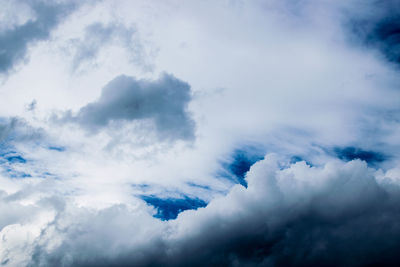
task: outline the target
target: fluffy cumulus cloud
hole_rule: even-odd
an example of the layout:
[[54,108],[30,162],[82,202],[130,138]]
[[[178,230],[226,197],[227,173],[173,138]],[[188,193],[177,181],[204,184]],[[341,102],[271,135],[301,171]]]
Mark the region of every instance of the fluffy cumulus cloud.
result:
[[0,71],[5,78],[0,86],[0,266],[341,266],[398,266],[400,261],[397,251],[400,246],[399,208],[400,198],[400,133],[399,24],[400,4],[397,0],[379,1],[240,1],[93,1],[83,4],[73,1],[4,1],[0,13]]
[[[44,199],[39,207],[24,207],[31,214],[38,213],[49,207],[56,215],[39,231],[27,230],[25,225],[9,225],[2,234],[12,236],[17,228],[37,237],[30,240],[23,240],[24,258],[29,258],[29,266],[124,266],[128,265],[165,266],[211,265],[220,266],[299,266],[322,265],[326,266],[389,265],[399,260],[397,250],[399,245],[398,202],[400,198],[398,168],[385,173],[369,168],[366,163],[359,160],[344,163],[338,160],[333,160],[320,167],[311,167],[303,161],[282,168],[273,153],[254,165],[247,174],[248,188],[238,185],[234,186],[226,196],[212,200],[207,207],[181,213],[176,220],[163,222],[151,216],[141,203],[131,208],[121,204],[98,210],[93,210],[71,206],[59,199]],[[4,261],[16,251],[4,249]],[[3,248],[11,247],[12,241],[3,238]],[[18,220],[17,211],[9,215],[9,220]]]

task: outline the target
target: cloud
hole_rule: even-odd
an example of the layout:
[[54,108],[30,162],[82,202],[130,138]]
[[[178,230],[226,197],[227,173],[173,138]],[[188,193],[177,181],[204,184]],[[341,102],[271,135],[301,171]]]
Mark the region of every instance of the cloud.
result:
[[196,212],[183,212],[174,223],[178,230],[176,234],[177,244],[181,245],[178,258],[181,264],[212,264],[224,266],[246,265],[253,266],[328,266],[332,263],[336,265],[351,265],[386,264],[397,259],[394,248],[399,244],[391,236],[396,234],[397,209],[395,204],[399,197],[398,191],[394,194],[389,194],[383,185],[379,184],[373,170],[368,168],[364,162],[354,161],[349,163],[331,162],[318,168],[308,166],[302,161],[282,169],[273,155],[268,155],[265,160],[255,164],[247,175],[248,189],[236,185],[225,198],[213,200],[206,208]]
[[[29,19],[22,24],[4,30],[0,32],[0,73],[6,73],[13,69],[17,64],[23,61],[26,57],[29,46],[35,42],[48,39],[51,31],[70,13],[76,8],[76,4],[73,1],[68,3],[49,1],[42,1],[36,0],[29,2],[29,7],[34,15],[34,19]],[[28,4],[25,1],[24,4]]]
[[[267,155],[265,159],[252,166],[246,177],[248,188],[237,185],[224,197],[213,199],[206,208],[181,212],[176,220],[161,221],[152,217],[141,204],[135,207],[117,205],[96,211],[72,206],[66,203],[55,209],[57,215],[43,226],[41,233],[32,243],[26,244],[31,266],[63,265],[68,266],[123,266],[127,265],[158,266],[216,265],[221,266],[325,266],[336,265],[356,266],[363,265],[391,265],[399,260],[397,250],[399,243],[399,209],[397,203],[400,198],[399,172],[394,169],[384,173],[377,172],[362,161],[356,160],[350,162],[332,161],[321,167],[310,167],[303,161],[282,168],[274,155]],[[9,246],[7,231],[2,231],[4,249]],[[2,258],[12,264],[17,258]],[[42,203],[49,203],[50,198]]]
[[22,118],[16,117],[6,118],[2,117],[4,118],[0,118],[0,143],[3,147],[14,143],[33,141],[37,141],[43,138],[44,134],[43,129],[32,127],[27,121]]
[[[380,35],[376,31],[387,11],[372,12],[379,1],[307,1],[216,1],[184,1],[177,6],[174,1],[101,1],[66,21],[53,39],[36,50],[24,71],[16,74],[5,83],[3,113],[17,113],[26,119],[0,119],[0,214],[6,214],[0,220],[0,264],[7,266],[315,266],[351,266],[398,265],[400,180],[399,158],[399,79],[393,55],[396,34],[369,43],[367,35]],[[141,32],[141,45],[158,49],[154,74],[142,72],[126,62],[126,53],[106,53],[106,46],[134,46],[137,32]],[[71,59],[57,49],[65,40],[71,40]],[[89,69],[103,54],[112,55],[112,60]],[[81,74],[68,72],[72,60]],[[26,24],[28,20],[7,28],[14,29]],[[24,101],[6,101],[27,96]],[[171,74],[156,76],[164,70]],[[72,39],[83,32],[82,38]]]
[[72,47],[73,51],[72,65],[73,71],[83,70],[87,69],[87,65],[95,63],[98,56],[102,49],[108,45],[114,44],[121,45],[128,51],[128,54],[132,63],[142,66],[144,70],[150,71],[152,68],[151,64],[147,60],[147,56],[144,48],[138,36],[139,34],[134,27],[128,27],[120,23],[111,23],[105,24],[98,22],[96,22],[85,27],[85,33],[83,38],[75,38],[68,41]]
[[66,147],[54,145],[58,142],[58,139],[51,136],[47,130],[39,126],[20,117],[11,117],[7,118],[0,118],[0,176],[6,177],[10,179],[18,178],[24,179],[53,177],[52,168],[48,162],[42,162],[43,158],[49,155],[54,158],[54,153],[60,153],[65,151]]
[[194,138],[194,123],[187,109],[191,96],[189,84],[180,80],[169,74],[164,74],[157,80],[138,80],[132,77],[122,75],[115,78],[104,87],[98,100],[92,102],[81,108],[75,115],[70,111],[65,114],[59,121],[75,123],[88,130],[95,132],[108,127],[111,128],[117,127],[111,123],[126,122],[141,122],[149,120],[153,123],[157,134],[160,139],[167,139],[171,140],[182,139],[186,140]]

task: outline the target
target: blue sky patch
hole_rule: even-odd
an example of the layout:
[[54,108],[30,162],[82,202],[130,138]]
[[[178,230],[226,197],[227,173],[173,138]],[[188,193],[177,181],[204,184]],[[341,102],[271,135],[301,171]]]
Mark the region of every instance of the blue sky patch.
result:
[[6,156],[5,158],[8,162],[13,163],[24,163],[22,164],[26,163],[26,158],[25,160],[22,156],[18,155],[15,155],[11,156]]
[[17,163],[24,164],[28,161],[25,158],[18,153],[14,151],[10,150],[11,151],[5,151],[1,153],[0,154],[0,163],[4,163],[15,164]]
[[12,178],[29,178],[33,176],[31,174],[20,171],[17,171],[13,169],[7,169],[6,172],[7,172],[9,177]]
[[366,162],[370,165],[375,165],[384,161],[387,159],[387,156],[379,152],[367,150],[364,150],[360,148],[350,146],[342,148],[338,147],[334,148],[334,151],[337,157],[345,161],[350,161],[355,159],[359,159],[364,161]]
[[189,186],[198,188],[206,190],[211,190],[210,186],[202,185],[191,182],[187,182],[187,186],[188,184]]
[[59,151],[57,152],[62,152],[66,150],[65,147],[57,146],[49,146],[48,149],[50,150]]
[[22,155],[15,151],[11,149],[7,151],[7,147],[3,147],[4,150],[0,153],[0,171],[2,172],[6,175],[11,178],[27,178],[32,177],[31,174],[25,172],[20,170],[22,164],[27,164],[28,160],[22,156]]
[[151,205],[157,209],[157,213],[153,216],[162,220],[167,220],[176,219],[179,213],[186,210],[195,209],[206,206],[207,204],[206,202],[200,199],[196,198],[190,198],[186,196],[183,198],[160,198],[152,195],[150,196],[141,196],[141,199],[145,201],[147,204]]
[[293,155],[290,159],[290,164],[294,164],[298,162],[305,161],[306,164],[312,167],[313,166],[314,166],[313,164],[304,158],[300,156],[296,155],[294,157]]
[[249,170],[252,165],[258,161],[263,159],[264,155],[265,154],[263,150],[252,147],[247,147],[240,149],[236,149],[232,154],[230,160],[222,163],[223,170],[219,172],[220,177],[228,178],[246,187],[247,187],[247,183],[245,179],[245,175]]

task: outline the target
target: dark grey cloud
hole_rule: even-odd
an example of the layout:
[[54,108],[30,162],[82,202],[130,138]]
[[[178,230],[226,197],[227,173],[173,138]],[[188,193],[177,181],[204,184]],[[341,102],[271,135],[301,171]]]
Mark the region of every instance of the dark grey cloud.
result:
[[[287,168],[281,169],[271,156],[266,159],[255,164],[247,175],[248,189],[238,185],[225,198],[211,201],[207,207],[181,213],[176,220],[165,222],[158,221],[141,211],[131,212],[123,205],[114,206],[97,212],[87,211],[73,224],[65,227],[62,220],[69,216],[62,211],[43,233],[33,250],[31,266],[52,266],[56,265],[73,266],[398,266],[400,259],[398,248],[400,244],[400,209],[398,205],[400,198],[400,185],[386,176],[387,181],[378,183],[379,177],[363,162],[358,160],[347,163],[332,163],[320,168],[311,168],[301,161]],[[55,230],[63,237],[63,242],[54,249],[45,249],[51,240]]]
[[74,1],[62,2],[33,0],[35,1],[27,1],[35,16],[34,20],[29,20],[24,24],[8,29],[0,33],[0,73],[6,73],[11,70],[19,63],[26,58],[28,46],[35,42],[48,39],[49,38],[50,32],[59,24],[61,20],[75,9],[77,5]]
[[153,67],[148,62],[144,48],[138,36],[137,30],[133,27],[128,27],[120,23],[115,22],[107,24],[99,23],[94,23],[87,26],[83,38],[79,39],[73,39],[69,42],[74,50],[72,62],[72,67],[74,71],[80,70],[85,64],[93,64],[101,50],[106,46],[116,42],[127,50],[131,62],[140,66],[145,70],[149,70]]
[[162,139],[190,139],[194,137],[194,123],[187,109],[188,104],[191,99],[191,93],[189,84],[180,80],[169,74],[164,74],[157,80],[138,80],[132,77],[122,75],[115,78],[104,87],[100,97],[95,101],[84,106],[75,114],[69,111],[61,118],[57,120],[61,121],[75,123],[90,131],[97,131],[109,127],[112,122],[121,122],[144,121],[149,120],[153,123],[158,136]]

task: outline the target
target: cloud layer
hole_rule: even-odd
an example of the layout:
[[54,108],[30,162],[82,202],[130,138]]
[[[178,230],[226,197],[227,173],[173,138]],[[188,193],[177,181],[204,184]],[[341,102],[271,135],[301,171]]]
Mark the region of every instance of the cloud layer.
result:
[[302,1],[155,1],[90,1],[87,6],[71,1],[0,1],[6,12],[0,11],[0,72],[7,77],[0,86],[0,266],[343,266],[398,266],[400,179],[400,99],[398,18],[400,5],[395,1],[356,0],[333,2],[312,0]]

